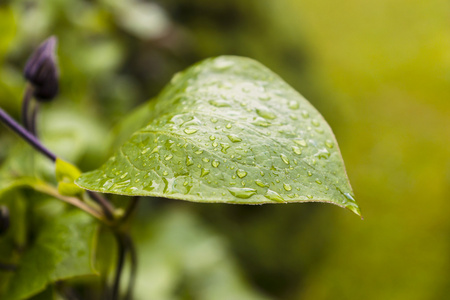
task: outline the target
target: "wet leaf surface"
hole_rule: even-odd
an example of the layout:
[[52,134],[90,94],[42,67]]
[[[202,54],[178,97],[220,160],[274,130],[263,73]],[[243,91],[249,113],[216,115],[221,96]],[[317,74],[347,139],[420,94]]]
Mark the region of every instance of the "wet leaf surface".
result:
[[242,57],[225,56],[206,60],[174,76],[171,82],[156,99],[148,104],[148,125],[133,134],[101,168],[81,175],[77,182],[81,187],[100,192],[135,196],[140,195],[171,198],[198,202],[213,202],[247,204],[302,202],[314,201],[332,203],[349,209],[359,215],[359,209],[354,200],[337,143],[329,126],[319,113],[309,102],[274,73],[256,61]]

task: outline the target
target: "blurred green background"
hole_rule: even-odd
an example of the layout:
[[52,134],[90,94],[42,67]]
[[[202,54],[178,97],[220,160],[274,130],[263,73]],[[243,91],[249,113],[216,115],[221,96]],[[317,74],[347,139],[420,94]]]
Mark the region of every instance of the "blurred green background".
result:
[[[162,199],[143,199],[135,223],[135,233],[141,260],[136,297],[142,299],[205,299],[445,299],[450,292],[450,3],[443,0],[340,0],[164,0],[147,2],[135,0],[49,0],[43,1],[3,0],[0,9],[0,106],[18,118],[25,83],[21,74],[27,57],[38,44],[50,35],[58,36],[61,80],[61,94],[54,103],[46,104],[40,120],[40,130],[46,144],[57,153],[87,170],[95,168],[107,158],[111,137],[106,138],[111,129],[126,113],[157,94],[174,73],[204,58],[226,54],[248,56],[260,61],[277,73],[302,94],[324,115],[337,137],[352,185],[364,216],[363,222],[348,211],[330,205],[316,204],[299,204],[250,207],[241,206],[196,204]],[[0,125],[0,164],[8,160],[8,155],[19,139]]]

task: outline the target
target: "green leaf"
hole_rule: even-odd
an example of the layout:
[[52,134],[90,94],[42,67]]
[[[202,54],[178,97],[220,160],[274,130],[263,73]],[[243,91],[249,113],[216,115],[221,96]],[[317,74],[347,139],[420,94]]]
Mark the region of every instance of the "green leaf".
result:
[[81,174],[81,171],[75,166],[61,159],[57,158],[55,164],[55,170],[56,178],[58,182],[58,192],[63,195],[69,196],[73,196],[83,194],[84,190],[78,187],[74,182]]
[[9,279],[9,284],[4,295],[0,295],[1,299],[7,299],[11,300],[27,298],[45,289],[48,284],[60,280],[70,278],[76,276],[95,274],[92,265],[92,251],[95,241],[96,226],[93,219],[81,211],[71,211],[62,213],[47,219],[39,230],[35,240],[25,251],[20,260],[18,268]]
[[84,188],[101,192],[136,196],[140,195],[171,198],[199,202],[213,202],[247,204],[302,202],[318,201],[332,203],[349,209],[359,215],[359,209],[354,199],[337,143],[329,126],[317,110],[304,98],[274,73],[256,61],[240,57],[225,56],[206,60],[176,75],[148,109],[153,109],[148,125],[135,133],[102,167],[94,171],[82,174],[76,183]]

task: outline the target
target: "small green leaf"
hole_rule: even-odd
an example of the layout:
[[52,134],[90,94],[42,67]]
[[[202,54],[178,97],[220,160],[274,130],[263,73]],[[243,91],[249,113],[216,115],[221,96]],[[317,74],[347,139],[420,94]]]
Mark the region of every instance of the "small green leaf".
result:
[[43,225],[33,243],[24,253],[21,258],[18,268],[13,274],[9,280],[9,284],[4,295],[0,295],[0,299],[7,299],[11,300],[27,298],[43,290],[50,283],[60,280],[70,278],[76,276],[87,275],[95,273],[92,267],[92,251],[95,240],[96,226],[94,220],[83,212],[79,211],[66,212],[47,220]]
[[81,175],[81,171],[75,166],[57,157],[55,164],[55,170],[56,178],[58,182],[58,192],[63,195],[69,196],[73,196],[81,194],[85,191],[78,186],[73,182]]
[[349,209],[359,215],[359,209],[354,199],[337,143],[329,126],[317,110],[303,97],[279,77],[261,64],[248,58],[225,56],[206,60],[178,74],[149,107],[154,110],[149,114],[148,125],[136,132],[122,146],[101,168],[81,175],[76,182],[80,187],[101,192],[135,196],[140,195],[171,198],[199,202],[214,202],[248,204],[303,202],[314,201],[332,203]]

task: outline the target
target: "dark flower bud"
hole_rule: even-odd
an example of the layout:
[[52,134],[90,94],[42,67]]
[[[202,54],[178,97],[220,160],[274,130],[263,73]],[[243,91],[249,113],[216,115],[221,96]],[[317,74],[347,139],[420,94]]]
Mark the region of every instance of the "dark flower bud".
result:
[[4,234],[7,230],[9,228],[10,222],[9,213],[9,209],[5,206],[0,206],[0,236]]
[[56,37],[52,36],[42,43],[33,53],[28,60],[24,69],[24,77],[33,85],[34,89],[33,95],[39,100],[44,101],[51,101],[57,94],[59,89],[58,76],[59,78],[55,50],[57,41]]

